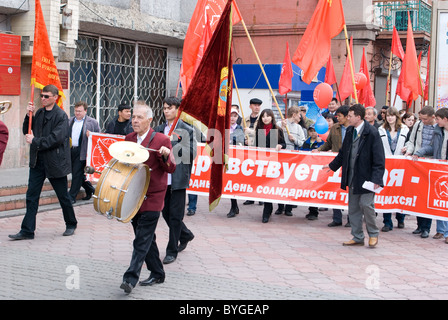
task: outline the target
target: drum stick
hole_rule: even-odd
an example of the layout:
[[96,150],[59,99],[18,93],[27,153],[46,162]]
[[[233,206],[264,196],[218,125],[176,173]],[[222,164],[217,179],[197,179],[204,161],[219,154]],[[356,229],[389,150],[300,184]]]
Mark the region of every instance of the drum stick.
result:
[[140,147],[146,150],[155,152],[159,152],[159,150],[148,148],[146,148],[142,146]]

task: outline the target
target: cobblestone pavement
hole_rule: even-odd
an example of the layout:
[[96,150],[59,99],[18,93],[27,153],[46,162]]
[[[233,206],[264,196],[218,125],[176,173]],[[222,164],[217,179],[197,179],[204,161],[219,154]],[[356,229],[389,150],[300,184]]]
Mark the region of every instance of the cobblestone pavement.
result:
[[[196,236],[173,264],[165,265],[166,277],[165,283],[149,287],[136,287],[128,296],[118,287],[131,258],[133,234],[131,225],[108,219],[95,213],[91,204],[75,207],[79,225],[73,237],[63,237],[64,225],[60,209],[38,214],[35,240],[11,241],[7,235],[19,232],[22,216],[0,218],[0,299],[82,300],[86,299],[123,300],[305,300],[401,299],[406,300],[424,299],[435,300],[448,299],[447,244],[442,240],[431,239],[436,230],[434,220],[430,238],[424,239],[412,234],[416,226],[416,217],[407,216],[405,229],[396,229],[387,233],[381,232],[378,247],[343,247],[342,242],[351,239],[350,228],[342,227],[328,228],[332,211],[322,211],[316,221],[305,220],[306,207],[294,208],[292,217],[272,215],[270,222],[266,224],[261,223],[262,207],[257,204],[245,206],[239,200],[240,214],[231,220],[225,216],[231,206],[229,199],[222,199],[220,205],[212,213],[208,212],[208,197],[199,197],[197,214],[185,217],[185,222]],[[157,232],[157,242],[163,259],[169,233],[165,221],[160,217]],[[149,274],[144,267],[140,278],[145,279]],[[378,225],[382,227],[382,215],[378,215]]]

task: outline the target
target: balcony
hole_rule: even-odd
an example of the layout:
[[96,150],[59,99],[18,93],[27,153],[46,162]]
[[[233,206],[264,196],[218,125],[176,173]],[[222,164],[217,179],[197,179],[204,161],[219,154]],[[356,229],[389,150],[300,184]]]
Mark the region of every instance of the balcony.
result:
[[429,34],[431,33],[431,22],[432,6],[421,0],[417,0],[413,1],[373,1],[375,24],[379,25],[382,31],[393,31],[393,26],[395,26],[398,31],[406,31],[408,24],[408,12],[409,12],[414,32],[423,32]]

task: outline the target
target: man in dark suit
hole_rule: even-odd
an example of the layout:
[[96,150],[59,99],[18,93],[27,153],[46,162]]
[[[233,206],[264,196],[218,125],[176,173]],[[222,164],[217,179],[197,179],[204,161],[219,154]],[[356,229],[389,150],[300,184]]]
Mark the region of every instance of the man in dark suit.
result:
[[135,238],[133,242],[133,252],[129,268],[123,276],[123,281],[120,287],[126,293],[130,293],[138,281],[143,263],[145,263],[150,273],[149,278],[139,283],[143,286],[149,286],[159,283],[163,283],[165,278],[165,274],[162,263],[160,259],[157,245],[155,232],[160,213],[164,205],[164,197],[166,193],[168,174],[174,172],[176,166],[172,152],[170,140],[164,135],[156,132],[149,127],[153,117],[151,108],[143,102],[137,102],[134,107],[134,111],[132,119],[132,124],[134,128],[134,132],[127,135],[125,140],[135,142],[146,148],[151,148],[159,152],[151,152],[150,156],[145,163],[151,170],[150,183],[144,200],[138,212],[133,218],[131,222],[134,230]]
[[42,108],[38,109],[32,119],[31,133],[28,132],[29,120],[29,112],[34,113],[35,107],[33,102],[28,103],[27,112],[23,124],[23,131],[26,141],[30,146],[29,174],[28,187],[26,195],[26,212],[23,219],[20,232],[9,236],[13,240],[34,239],[34,233],[36,226],[36,217],[38,209],[40,195],[45,179],[48,178],[57,196],[62,209],[64,219],[66,226],[66,230],[62,235],[69,236],[73,235],[77,225],[77,222],[72,204],[67,191],[68,187],[67,176],[71,171],[71,163],[69,139],[70,134],[67,114],[56,103],[59,97],[59,91],[57,87],[53,85],[47,85],[42,90],[41,96]]
[[[194,236],[192,232],[188,229],[183,221],[185,210],[186,190],[189,186],[190,177],[193,163],[197,150],[197,143],[193,128],[179,119],[170,137],[174,156],[176,160],[176,169],[173,174],[169,175],[167,191],[165,197],[165,205],[162,211],[162,215],[166,222],[169,228],[169,240],[166,250],[166,256],[163,261],[164,265],[175,261],[179,252],[185,249],[189,241],[193,240]],[[157,132],[168,134],[175,119],[180,105],[180,100],[174,97],[169,97],[164,100],[163,109],[166,123],[158,126],[155,130]]]
[[76,203],[76,198],[82,186],[85,190],[87,196],[81,199],[85,200],[89,200],[95,191],[95,190],[91,183],[86,178],[84,171],[86,165],[88,138],[90,132],[100,132],[99,123],[93,118],[87,116],[87,109],[88,107],[86,102],[80,101],[75,104],[74,109],[75,115],[69,119],[70,132],[72,141],[71,151],[72,173],[72,181],[69,193],[72,203]]
[[363,216],[366,223],[366,227],[369,237],[369,247],[377,246],[379,230],[376,224],[376,218],[374,201],[375,193],[364,188],[363,185],[366,181],[373,183],[375,189],[383,185],[383,177],[385,170],[385,155],[383,146],[378,131],[364,120],[365,112],[365,108],[359,104],[355,104],[349,108],[348,119],[350,125],[347,129],[345,138],[338,154],[328,166],[331,170],[336,171],[342,166],[341,187],[344,191],[349,186],[348,201],[348,212],[353,236],[352,240],[343,243],[344,246],[364,245]]

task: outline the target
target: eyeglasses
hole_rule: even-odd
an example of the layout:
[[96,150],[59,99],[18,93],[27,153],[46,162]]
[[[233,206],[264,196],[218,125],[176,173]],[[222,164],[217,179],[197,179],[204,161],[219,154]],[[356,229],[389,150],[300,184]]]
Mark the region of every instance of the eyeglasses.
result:
[[47,99],[51,97],[55,97],[53,96],[42,94],[41,94],[40,97],[43,98]]

